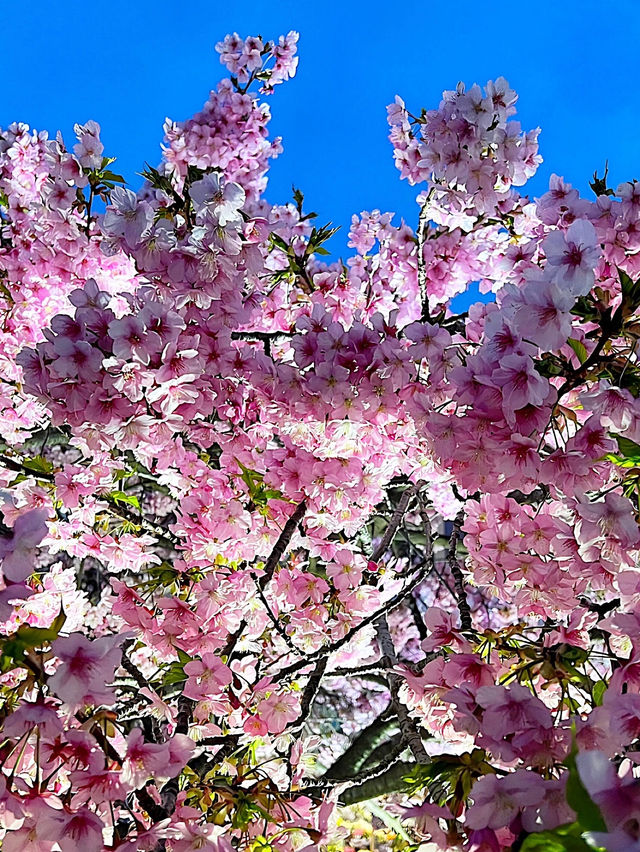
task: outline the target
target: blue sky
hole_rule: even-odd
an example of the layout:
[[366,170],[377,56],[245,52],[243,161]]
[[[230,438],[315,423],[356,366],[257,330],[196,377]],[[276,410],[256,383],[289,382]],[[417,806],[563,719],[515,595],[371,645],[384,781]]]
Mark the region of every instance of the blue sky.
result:
[[101,124],[107,153],[118,157],[117,169],[136,185],[143,162],[158,162],[163,118],[183,119],[198,109],[223,72],[213,45],[230,31],[272,38],[293,28],[301,32],[299,74],[270,97],[273,135],[283,135],[285,151],[273,164],[268,195],[270,201],[289,201],[292,182],[304,191],[308,207],[343,229],[332,245],[344,252],[351,213],[378,207],[415,222],[415,191],[397,177],[387,136],[385,107],[399,93],[413,111],[437,106],[442,91],[462,80],[469,84],[504,75],[519,93],[518,116],[525,129],[542,126],[541,151],[545,161],[530,186],[530,195],[542,195],[554,171],[586,192],[592,172],[609,160],[611,184],[640,175],[640,88],[637,84],[637,46],[640,41],[640,1],[560,0],[553,2],[493,4],[463,0],[453,3],[345,0],[248,2],[242,3],[196,2],[164,3],[141,0],[112,0],[106,3],[36,0],[24,4],[7,1],[0,6],[4,74],[0,95],[0,127],[18,119],[71,139],[73,122],[94,119]]

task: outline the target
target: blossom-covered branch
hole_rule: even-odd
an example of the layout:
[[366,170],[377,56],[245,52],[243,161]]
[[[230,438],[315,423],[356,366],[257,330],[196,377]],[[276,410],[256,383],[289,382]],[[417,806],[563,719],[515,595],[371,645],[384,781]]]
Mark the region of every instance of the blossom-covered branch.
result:
[[[637,848],[640,711],[640,362],[640,184],[632,180],[613,188],[596,175],[590,199],[553,174],[548,191],[533,201],[522,190],[539,165],[538,130],[523,130],[515,118],[517,96],[504,79],[445,92],[438,106],[413,114],[399,97],[389,109],[390,138],[399,174],[417,188],[413,224],[378,209],[353,215],[346,259],[331,256],[332,224],[318,222],[300,190],[274,204],[266,198],[269,163],[283,148],[269,133],[270,97],[297,72],[297,32],[273,40],[229,34],[216,48],[227,72],[195,116],[165,123],[161,163],[144,167],[142,187],[129,188],[103,146],[97,121],[75,126],[73,142],[17,123],[0,131],[0,839],[5,852],[161,852],[296,852],[357,847],[351,804],[362,802],[393,844],[479,852]],[[456,314],[455,298],[476,283],[485,299]]]

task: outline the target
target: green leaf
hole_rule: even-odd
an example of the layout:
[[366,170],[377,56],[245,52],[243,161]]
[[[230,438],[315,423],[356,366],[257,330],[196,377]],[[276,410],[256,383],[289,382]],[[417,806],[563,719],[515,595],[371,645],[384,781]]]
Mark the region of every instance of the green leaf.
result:
[[169,667],[163,677],[163,684],[166,686],[183,682],[187,680],[187,676],[184,671],[184,664],[180,662],[174,662]]
[[140,511],[140,506],[138,498],[134,495],[121,491],[113,491],[108,494],[108,497],[116,503],[123,503],[131,505],[139,511]]
[[618,435],[617,440],[619,450],[622,456],[629,459],[637,459],[640,463],[640,446],[631,440]]
[[4,649],[0,655],[0,673],[4,674],[16,668],[17,665],[19,665],[11,654],[6,653]]
[[628,313],[633,313],[640,305],[640,280],[635,281],[624,271],[617,267],[617,269],[621,284],[621,290],[623,298],[623,305],[627,310]]
[[626,458],[613,454],[606,454],[604,458],[621,468],[632,469],[640,465],[640,458]]
[[105,170],[100,173],[100,179],[105,182],[115,183],[119,183],[123,184],[126,182],[124,177],[109,170]]
[[278,248],[286,252],[288,251],[289,247],[285,240],[277,234],[271,233],[270,237],[272,244]]
[[583,648],[570,645],[560,656],[560,661],[563,663],[569,663],[575,665],[579,665],[585,662],[589,657],[589,651]]
[[209,172],[214,171],[214,169],[208,169],[199,167],[193,164],[189,164],[187,167],[186,185],[190,186],[200,180]]
[[336,233],[341,229],[338,227],[331,228],[331,223],[328,224],[319,228],[313,228],[310,235],[306,253],[307,257],[310,253],[329,254],[326,250],[322,251],[318,250],[320,246],[327,241]]
[[602,847],[595,847],[584,839],[582,826],[578,823],[573,823],[568,825],[559,827],[554,830],[529,834],[525,839],[520,847],[521,852],[591,852]]
[[12,637],[12,641],[20,644],[25,648],[39,647],[56,639],[58,636],[59,631],[53,628],[40,628],[28,626],[21,626],[18,630]]
[[193,658],[187,653],[183,650],[179,648],[176,649],[179,659],[179,663],[183,666],[192,661]]
[[13,634],[9,637],[9,641],[18,645],[22,646],[23,649],[29,648],[38,647],[53,641],[58,638],[60,631],[66,621],[66,615],[62,609],[49,628],[43,628],[33,627],[29,625],[23,625]]
[[566,362],[560,363],[553,355],[536,361],[535,363],[536,369],[541,375],[547,378],[562,375],[566,369]]
[[294,201],[299,213],[302,214],[302,212],[304,197],[303,192],[294,186],[292,187],[293,193],[293,197]]
[[61,611],[52,624],[50,629],[55,630],[58,634],[64,625],[67,617],[63,609]]
[[600,317],[600,313],[593,301],[591,297],[586,297],[584,296],[577,299],[571,311],[571,313],[585,320],[594,321],[599,321]]
[[169,197],[173,198],[176,203],[183,204],[183,199],[177,192],[170,178],[162,174],[155,168],[146,163],[145,169],[139,174],[155,188],[165,192]]
[[593,701],[595,706],[601,706],[603,702],[604,695],[607,689],[607,683],[602,680],[596,682],[593,687],[592,691]]
[[249,496],[253,503],[260,509],[264,509],[270,499],[283,499],[283,495],[281,491],[266,487],[263,482],[263,474],[248,468],[244,465],[236,457],[236,461],[242,472],[240,477],[246,485],[248,490]]
[[53,470],[53,464],[41,455],[38,455],[33,457],[24,459],[23,466],[31,471],[35,473],[43,473],[50,474]]
[[527,836],[520,847],[521,852],[566,852],[567,848],[563,839],[553,831],[545,831],[543,832],[531,834]]
[[4,284],[0,283],[0,294],[11,303],[15,301],[12,294],[8,288]]
[[66,620],[66,614],[62,610],[49,628],[39,628],[26,625],[21,626],[16,632],[0,641],[1,654],[0,659],[0,671],[4,673],[18,666],[24,665],[25,654],[28,649],[38,648],[48,644],[58,638],[60,631]]
[[617,267],[618,274],[621,284],[621,288],[623,296],[631,296],[635,288],[636,284],[630,276],[623,270]]
[[588,357],[588,353],[586,347],[581,341],[571,338],[570,337],[567,341],[568,344],[572,349],[576,355],[581,365],[584,364]]
[[604,174],[600,178],[597,170],[594,171],[593,178],[589,185],[596,195],[596,196],[607,195],[614,195],[614,191],[607,187],[608,165],[608,160],[605,164]]

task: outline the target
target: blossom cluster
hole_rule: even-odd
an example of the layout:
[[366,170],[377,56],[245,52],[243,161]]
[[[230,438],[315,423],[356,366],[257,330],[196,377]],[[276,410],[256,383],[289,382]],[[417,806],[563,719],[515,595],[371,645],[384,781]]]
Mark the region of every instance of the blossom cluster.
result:
[[[269,109],[259,98],[296,74],[296,32],[272,41],[228,35],[216,48],[229,74],[192,119],[166,123],[162,161],[136,192],[112,168],[95,121],[76,127],[73,146],[18,124],[0,131],[0,676],[0,828],[2,849],[40,852],[170,850],[311,852],[345,840],[336,819],[340,806],[379,797],[415,843],[470,852],[549,848],[632,850],[637,847],[640,714],[640,502],[640,366],[637,355],[640,273],[640,185],[634,180],[613,190],[597,177],[591,201],[554,174],[548,192],[534,201],[519,192],[540,162],[536,136],[513,120],[516,96],[504,79],[444,93],[440,107],[413,118],[399,99],[389,110],[394,156],[403,176],[419,188],[416,228],[376,209],[352,218],[347,261],[333,261],[324,247],[333,229],[318,225],[297,189],[292,200],[273,205],[264,198],[269,162],[282,148],[268,133]],[[496,297],[457,315],[451,301],[474,282]]]

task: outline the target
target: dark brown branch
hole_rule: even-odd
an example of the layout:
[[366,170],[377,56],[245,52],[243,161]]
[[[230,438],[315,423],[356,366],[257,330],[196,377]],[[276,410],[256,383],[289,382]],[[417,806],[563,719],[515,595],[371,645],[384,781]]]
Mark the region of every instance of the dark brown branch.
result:
[[371,769],[380,767],[384,765],[388,766],[400,757],[406,747],[402,739],[402,735],[398,733],[375,748],[362,764],[362,769],[366,771]]
[[217,736],[206,737],[199,740],[197,744],[204,746],[227,745],[231,742],[236,746],[239,738],[238,735],[221,735]]
[[396,762],[388,766],[383,767],[381,772],[347,788],[340,793],[338,799],[341,804],[347,805],[372,799],[390,793],[408,789],[409,786],[403,779],[415,769],[415,763]]
[[147,813],[153,822],[156,823],[166,819],[168,815],[166,810],[163,806],[158,804],[145,788],[136,791],[135,795],[140,805]]
[[365,677],[371,674],[379,674],[384,672],[384,667],[378,662],[368,664],[364,664],[360,666],[348,667],[340,667],[333,669],[327,673],[326,677],[356,677],[360,676]]
[[464,576],[456,555],[457,545],[459,539],[461,535],[461,528],[464,521],[464,511],[460,510],[453,523],[453,529],[450,538],[447,558],[447,562],[454,580],[458,611],[460,615],[462,632],[468,632],[472,630],[472,616],[464,585]]
[[601,326],[602,334],[590,355],[581,366],[572,371],[558,391],[557,400],[559,401],[561,397],[574,388],[578,386],[591,368],[596,365],[603,349],[607,342],[613,338],[621,329],[623,322],[623,305],[621,305],[612,316],[610,307],[602,314],[602,322]]
[[392,669],[398,664],[396,652],[389,630],[386,615],[382,615],[377,622],[376,629],[379,647],[389,669],[387,675],[393,705],[398,717],[398,721],[403,742],[411,751],[416,761],[420,764],[425,764],[429,762],[429,757],[425,750],[415,722],[410,715],[406,706],[400,699],[399,695],[404,679]]
[[376,621],[383,614],[390,612],[398,606],[410,592],[424,580],[424,565],[420,565],[413,579],[406,586],[379,609],[367,616],[358,624],[347,632],[341,639],[310,654],[304,659],[291,664],[277,673],[278,679],[284,679],[315,663],[319,659],[329,656],[349,642],[360,630]]
[[231,338],[235,340],[258,341],[265,341],[289,338],[293,336],[293,332],[279,331],[271,332],[249,331],[244,332],[240,331],[235,331],[231,333]]
[[[166,545],[173,548],[180,540],[169,531],[149,520],[142,515],[138,515],[119,505],[111,498],[107,497],[102,498],[108,503],[108,511],[131,523],[144,529],[155,536]],[[55,482],[55,474],[49,472],[37,470],[22,462],[0,455],[0,463],[9,470],[19,473],[23,473],[38,479]]]
[[[196,702],[191,699],[181,695],[178,700],[175,733],[187,735],[196,704]],[[178,792],[179,792],[179,774],[168,780],[162,788],[161,793],[161,797],[165,816],[171,816],[175,810]]]
[[298,524],[304,515],[307,507],[305,499],[297,505],[293,513],[289,518],[264,565],[264,572],[258,580],[259,587],[262,591],[270,581],[277,566],[284,554],[295,531]]
[[188,734],[189,725],[192,719],[194,709],[195,709],[196,702],[189,698],[183,695],[182,694],[178,700],[178,702],[175,733]]
[[424,486],[424,482],[420,481],[406,489],[403,493],[396,507],[380,542],[372,554],[370,559],[374,562],[378,562],[384,555],[392,542],[395,535],[409,506],[410,501],[420,490]]
[[148,687],[149,685],[147,680],[137,667],[132,663],[127,654],[131,648],[135,644],[135,640],[130,640],[124,643],[122,649],[121,666],[133,679],[137,683],[139,687]]
[[416,597],[413,594],[408,596],[407,601],[407,605],[413,617],[419,637],[421,641],[425,640],[429,634],[425,624],[423,616],[419,609]]
[[370,755],[386,738],[390,731],[397,727],[397,721],[393,718],[382,719],[382,714],[360,732],[349,746],[337,760],[327,768],[322,777],[322,781],[337,781],[346,780],[358,772]]
[[49,481],[54,481],[54,474],[52,473],[36,470],[23,463],[18,462],[1,454],[0,457],[0,463],[9,470],[11,470],[17,473],[25,473],[31,476]]
[[430,313],[427,286],[427,278],[426,267],[424,257],[424,249],[426,234],[426,230],[428,223],[427,204],[425,202],[420,211],[418,223],[417,236],[417,274],[420,298],[421,302],[421,317],[422,321],[429,321],[430,317]]
[[389,793],[409,789],[409,784],[403,780],[408,775],[416,768],[416,763],[398,762],[398,758],[391,757],[390,761],[381,763],[370,769],[362,770],[355,776],[345,779],[327,780],[303,789],[306,796],[323,798],[330,789],[343,785],[348,784],[337,797],[340,804],[346,805],[375,798]]
[[315,668],[308,681],[303,692],[301,702],[301,712],[297,719],[287,727],[287,732],[292,733],[301,729],[306,721],[310,714],[312,705],[320,687],[327,666],[328,660],[325,658],[318,661]]
[[[282,558],[297,527],[305,513],[307,508],[306,501],[302,500],[298,505],[283,527],[282,531],[264,565],[263,574],[255,581],[259,594],[263,592],[272,578],[278,564]],[[246,622],[243,618],[238,628],[229,638],[220,655],[227,658],[228,664],[236,646],[246,627]],[[267,611],[272,617],[271,610],[265,600]],[[294,648],[290,643],[288,635],[286,640],[289,647]],[[281,636],[280,626],[276,623],[276,628]]]
[[247,625],[246,620],[242,619],[238,627],[234,633],[229,635],[229,638],[220,652],[220,656],[223,658],[227,658],[228,663],[238,642]]
[[279,618],[274,614],[258,581],[254,578],[256,589],[259,597],[276,631],[284,641],[289,649],[298,656],[302,656],[302,652],[297,649],[292,640],[280,622]]
[[293,332],[236,332],[231,333],[232,340],[243,340],[249,342],[261,342],[263,345],[264,353],[271,358],[272,354],[271,343],[281,339],[288,339],[293,336]]
[[102,498],[105,499],[108,505],[107,511],[118,516],[129,523],[139,526],[147,532],[153,535],[166,546],[173,549],[180,543],[180,539],[170,531],[150,520],[146,518],[141,514],[137,514],[120,505],[112,498],[111,499],[108,495]]

